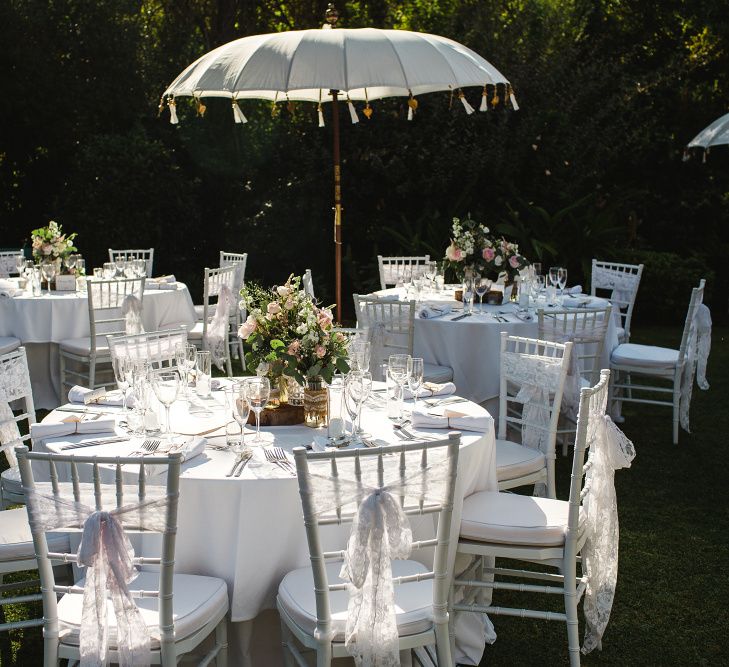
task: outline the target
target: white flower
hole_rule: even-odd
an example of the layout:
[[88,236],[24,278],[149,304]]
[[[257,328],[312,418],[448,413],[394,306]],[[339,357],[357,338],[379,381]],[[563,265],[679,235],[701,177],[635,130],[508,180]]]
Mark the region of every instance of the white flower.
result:
[[302,335],[306,333],[307,331],[307,327],[306,323],[301,323],[296,329],[296,333]]
[[257,376],[265,376],[269,371],[270,367],[268,363],[266,362],[260,362],[256,369],[256,372]]
[[494,261],[494,265],[498,267],[502,265],[503,261],[503,258],[499,255],[497,255],[493,261]]
[[279,286],[275,289],[279,295],[279,296],[284,297],[288,296],[290,292],[289,288],[285,286]]

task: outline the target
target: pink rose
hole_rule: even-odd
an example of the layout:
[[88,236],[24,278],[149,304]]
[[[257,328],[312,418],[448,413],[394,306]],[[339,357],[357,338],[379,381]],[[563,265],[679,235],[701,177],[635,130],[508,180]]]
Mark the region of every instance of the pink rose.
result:
[[319,359],[323,358],[326,354],[326,349],[323,345],[318,345],[315,350],[315,354]]
[[52,250],[52,246],[48,243],[44,243],[42,246],[41,250],[43,255],[48,255],[50,254]]
[[513,256],[509,258],[509,262],[510,266],[514,269],[518,268],[520,262],[518,257],[514,255],[515,256]]
[[292,355],[296,355],[299,351],[301,345],[299,340],[294,340],[289,346],[287,352],[288,350],[288,354]]
[[294,304],[293,299],[289,296],[286,300],[284,304],[284,308],[288,310],[290,310],[294,308]]
[[463,260],[464,256],[463,251],[454,244],[453,240],[446,250],[445,254],[447,259],[451,261],[459,261]]
[[333,315],[330,309],[321,309],[317,315],[317,319],[319,326],[323,329],[329,328],[331,326],[333,319]]
[[281,312],[281,307],[278,302],[273,301],[275,302],[270,302],[267,307],[267,311],[269,315],[275,315]]
[[488,247],[483,249],[482,254],[484,260],[488,262],[490,262],[494,260],[495,255],[495,251],[492,247]]
[[238,332],[238,336],[244,340],[248,338],[256,329],[257,325],[255,319],[249,315],[245,322],[241,326]]

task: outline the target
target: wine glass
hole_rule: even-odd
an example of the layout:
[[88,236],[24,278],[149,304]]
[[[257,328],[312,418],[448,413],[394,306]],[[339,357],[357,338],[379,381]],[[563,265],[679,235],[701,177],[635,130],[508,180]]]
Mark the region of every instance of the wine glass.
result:
[[562,267],[558,267],[558,285],[561,292],[563,295],[567,282],[567,277],[568,273],[566,268]]
[[123,277],[126,260],[125,256],[117,256],[112,263],[114,267],[115,271],[116,277]]
[[244,381],[236,381],[232,387],[226,388],[225,392],[228,408],[233,418],[238,424],[240,428],[240,438],[238,446],[233,450],[238,453],[243,452],[245,448],[244,433],[244,428],[249,416],[250,410],[250,405],[246,396]]
[[73,271],[76,265],[77,258],[76,254],[71,253],[67,255],[64,259],[64,263],[66,267],[69,271]]
[[19,276],[22,276],[23,270],[26,262],[24,254],[18,254],[15,258],[15,264],[16,270]]
[[539,262],[533,262],[531,266],[532,266],[533,275],[536,276],[541,276],[542,274],[542,264]]
[[123,400],[122,405],[122,412],[126,420],[127,406],[127,393],[131,385],[132,379],[132,365],[129,357],[121,356],[114,356],[112,360],[113,370],[118,388],[122,393]]
[[129,260],[124,262],[123,271],[123,277],[130,279],[136,277],[136,273],[135,260]]
[[56,264],[52,261],[44,262],[41,267],[42,274],[47,283],[47,287],[49,295],[51,290],[51,282],[55,279],[56,271]]
[[426,266],[424,273],[425,276],[431,284],[431,288],[434,288],[435,282],[435,278],[437,274],[437,263],[434,261],[428,261],[425,266]]
[[548,275],[548,279],[550,284],[556,287],[558,283],[559,279],[558,279],[560,267],[550,267]]
[[182,377],[183,394],[187,400],[189,397],[188,380],[190,372],[195,368],[197,357],[197,349],[194,344],[186,343],[179,343],[175,349],[175,357],[178,368]]
[[411,356],[407,354],[395,354],[388,357],[388,369],[391,377],[398,387],[399,402],[398,407],[398,420],[402,423],[403,416],[404,384],[408,381],[409,375],[409,360]]
[[352,433],[353,437],[357,433],[363,433],[361,426],[361,414],[364,403],[370,395],[372,388],[372,374],[368,371],[356,371],[348,375],[345,384],[346,397],[348,401],[347,409],[352,419]]
[[349,358],[351,370],[357,370],[364,371],[369,370],[371,353],[371,342],[361,338],[356,338],[350,343],[349,350]]
[[142,259],[137,259],[133,261],[135,269],[136,277],[145,277],[146,273],[146,260]]
[[492,284],[492,280],[482,277],[477,280],[475,288],[476,293],[479,297],[480,301],[479,300],[480,306],[479,310],[483,312],[483,298],[486,293],[490,290]]
[[424,360],[421,358],[411,357],[408,361],[408,369],[409,373],[408,382],[408,386],[414,397],[414,402],[413,411],[417,408],[418,395],[423,383],[424,367]]
[[116,270],[115,263],[111,262],[105,262],[103,265],[103,279],[110,280],[114,278],[116,274]]
[[251,378],[245,380],[245,396],[256,417],[256,437],[253,442],[260,445],[263,441],[260,432],[260,414],[265,407],[270,397],[270,382],[268,378],[260,376]]
[[165,433],[171,439],[170,414],[170,409],[171,405],[178,397],[180,386],[180,376],[177,370],[163,369],[152,371],[151,378],[152,389],[158,401],[164,405],[166,416],[166,426]]

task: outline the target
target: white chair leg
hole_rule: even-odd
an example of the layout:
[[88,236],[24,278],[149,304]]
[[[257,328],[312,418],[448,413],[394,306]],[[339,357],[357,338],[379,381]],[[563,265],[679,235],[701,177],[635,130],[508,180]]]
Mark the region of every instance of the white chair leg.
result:
[[555,470],[555,463],[554,458],[547,458],[547,489],[549,498],[556,499],[556,493]]
[[320,641],[317,646],[317,658],[316,667],[331,667],[332,653],[332,649],[331,642],[327,641],[326,642]]
[[90,357],[88,362],[89,364],[89,388],[95,388],[95,381],[96,361],[95,357]]
[[577,608],[576,585],[576,566],[574,558],[565,559],[565,563],[562,569],[564,570],[564,599],[568,639],[568,647],[570,663],[570,667],[579,667],[580,663],[580,649],[579,630]]
[[44,667],[58,667],[58,637],[44,637]]
[[219,648],[219,651],[216,657],[216,667],[227,667],[228,663],[228,650],[227,627],[227,619],[224,617],[217,626],[215,632],[216,640],[216,644]]
[[294,640],[293,634],[283,619],[282,617],[280,622],[281,628],[282,648],[284,659],[284,663],[285,667],[296,667],[293,657],[288,647],[293,644]]
[[679,439],[679,424],[680,402],[680,385],[678,381],[674,381],[673,396],[673,444],[677,446]]

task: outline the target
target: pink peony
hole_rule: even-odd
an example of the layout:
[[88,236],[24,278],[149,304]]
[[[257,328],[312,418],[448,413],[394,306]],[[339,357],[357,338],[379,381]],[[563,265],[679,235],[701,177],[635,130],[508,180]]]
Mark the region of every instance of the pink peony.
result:
[[267,307],[267,311],[269,315],[275,315],[281,312],[281,307],[278,302],[273,301],[275,302],[270,302]]
[[319,359],[323,358],[326,354],[326,349],[323,345],[318,345],[315,350],[315,354]]
[[448,260],[453,261],[462,261],[464,257],[463,251],[454,244],[453,240],[450,245],[447,247],[445,255]]
[[494,249],[490,247],[488,247],[483,249],[482,254],[484,260],[488,262],[490,262],[494,260],[495,254],[496,254]]
[[245,322],[241,326],[239,329],[238,334],[239,337],[245,340],[256,330],[257,325],[255,319],[249,315]]
[[290,288],[286,286],[279,286],[275,289],[279,295],[279,296],[284,297],[288,296],[290,292]]
[[297,355],[300,349],[301,344],[299,340],[294,340],[288,347],[288,351],[287,349],[288,354],[293,355]]
[[288,310],[290,310],[294,308],[294,303],[293,299],[289,296],[286,300],[284,304],[284,308]]
[[319,326],[323,329],[327,329],[332,325],[333,317],[331,310],[327,309],[320,309],[317,315],[317,319]]
[[48,255],[50,254],[52,250],[52,246],[48,243],[44,243],[42,246],[41,250],[43,255]]
[[514,269],[518,268],[519,264],[520,264],[519,259],[515,254],[514,256],[513,256],[509,258],[509,262],[510,266]]

